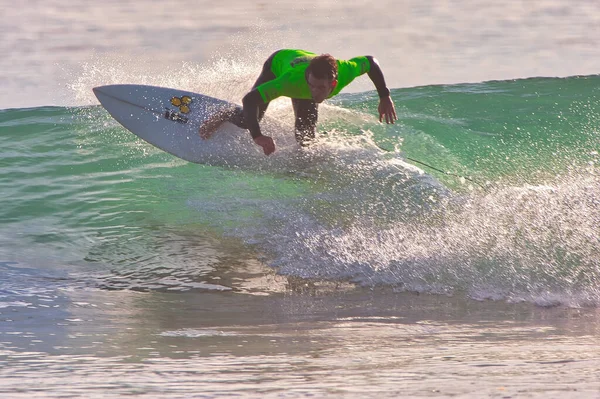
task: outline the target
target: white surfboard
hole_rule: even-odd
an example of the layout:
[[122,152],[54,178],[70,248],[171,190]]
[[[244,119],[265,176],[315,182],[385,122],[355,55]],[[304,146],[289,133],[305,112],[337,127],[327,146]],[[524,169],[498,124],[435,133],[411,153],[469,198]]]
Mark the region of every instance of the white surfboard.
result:
[[[174,89],[146,85],[119,84],[96,87],[92,89],[102,105],[120,124],[139,137],[164,151],[191,162],[207,164],[230,164],[237,165],[250,163],[257,158],[265,159],[262,149],[253,142],[249,133],[228,122],[224,123],[209,139],[202,139],[199,135],[199,128],[209,117],[217,112],[237,106],[233,103],[196,93]],[[279,141],[278,151],[282,152],[284,142]]]

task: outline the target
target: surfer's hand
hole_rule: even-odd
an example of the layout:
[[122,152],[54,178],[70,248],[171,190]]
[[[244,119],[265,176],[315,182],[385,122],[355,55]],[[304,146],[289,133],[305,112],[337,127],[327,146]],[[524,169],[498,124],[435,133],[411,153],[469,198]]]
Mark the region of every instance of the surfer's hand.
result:
[[275,151],[275,145],[273,139],[270,137],[261,135],[255,138],[254,137],[254,142],[258,145],[262,147],[265,154],[265,155],[269,155]]
[[392,123],[392,125],[397,118],[394,103],[390,96],[379,99],[381,100],[378,107],[379,117],[379,121],[382,122],[385,115],[385,120],[388,124]]

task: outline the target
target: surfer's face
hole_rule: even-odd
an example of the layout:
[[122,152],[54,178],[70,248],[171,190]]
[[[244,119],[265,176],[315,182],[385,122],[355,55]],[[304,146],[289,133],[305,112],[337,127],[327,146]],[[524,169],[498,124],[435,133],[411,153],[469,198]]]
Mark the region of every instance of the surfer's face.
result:
[[321,103],[328,97],[335,87],[337,83],[337,80],[321,79],[315,78],[310,72],[307,78],[307,82],[310,90],[313,101],[317,103]]

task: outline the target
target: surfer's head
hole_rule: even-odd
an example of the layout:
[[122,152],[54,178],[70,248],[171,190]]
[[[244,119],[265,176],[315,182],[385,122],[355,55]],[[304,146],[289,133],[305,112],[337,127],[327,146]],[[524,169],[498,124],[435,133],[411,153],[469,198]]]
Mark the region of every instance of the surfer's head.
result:
[[323,54],[313,58],[306,70],[306,78],[311,94],[313,101],[320,103],[324,101],[331,93],[337,84],[338,69],[337,62],[334,57],[329,54]]

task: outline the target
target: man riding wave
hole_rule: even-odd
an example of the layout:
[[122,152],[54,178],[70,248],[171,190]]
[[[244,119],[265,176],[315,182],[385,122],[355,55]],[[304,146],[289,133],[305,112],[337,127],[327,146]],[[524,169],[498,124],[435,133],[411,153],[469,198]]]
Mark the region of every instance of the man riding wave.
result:
[[295,136],[300,145],[307,145],[315,136],[318,113],[318,104],[336,95],[357,77],[366,73],[375,85],[380,99],[378,110],[380,122],[384,119],[388,123],[393,123],[397,118],[394,104],[377,60],[371,56],[361,56],[346,60],[339,60],[328,54],[319,55],[302,50],[284,49],[273,53],[265,62],[261,73],[250,91],[243,98],[243,106],[221,114],[204,124],[200,129],[200,135],[206,139],[223,121],[228,121],[244,129],[248,129],[255,143],[263,148],[264,154],[269,155],[275,151],[275,144],[271,137],[262,135],[259,123],[271,100],[283,96],[291,98],[295,116]]

